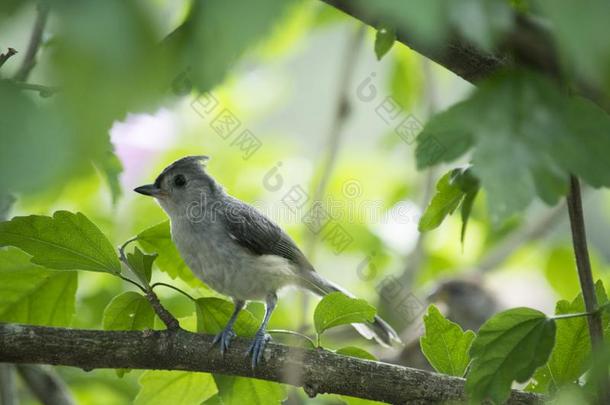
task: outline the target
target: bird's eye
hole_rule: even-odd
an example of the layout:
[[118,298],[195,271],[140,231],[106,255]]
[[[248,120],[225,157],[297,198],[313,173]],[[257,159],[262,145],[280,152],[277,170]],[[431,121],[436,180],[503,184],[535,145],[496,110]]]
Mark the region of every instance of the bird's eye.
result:
[[179,174],[174,177],[174,185],[178,187],[183,187],[186,183],[186,179],[184,175]]

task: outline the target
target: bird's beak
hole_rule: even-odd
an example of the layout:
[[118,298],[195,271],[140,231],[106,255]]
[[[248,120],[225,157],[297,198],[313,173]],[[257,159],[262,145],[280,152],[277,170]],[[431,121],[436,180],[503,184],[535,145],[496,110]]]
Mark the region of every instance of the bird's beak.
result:
[[160,188],[153,184],[147,184],[149,185],[145,185],[135,188],[134,191],[143,195],[155,197],[159,197],[163,194],[162,190]]

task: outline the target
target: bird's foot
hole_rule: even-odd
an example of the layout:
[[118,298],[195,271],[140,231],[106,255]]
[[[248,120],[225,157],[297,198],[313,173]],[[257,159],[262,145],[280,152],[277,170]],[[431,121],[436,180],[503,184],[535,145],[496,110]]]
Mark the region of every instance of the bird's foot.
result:
[[247,355],[251,356],[252,360],[252,368],[254,369],[261,362],[266,344],[271,340],[271,336],[263,331],[258,331],[255,336],[253,342],[248,350]]
[[220,344],[220,349],[221,355],[224,355],[225,351],[227,351],[229,347],[231,341],[236,335],[232,328],[226,328],[217,335],[216,335],[212,343],[213,345]]

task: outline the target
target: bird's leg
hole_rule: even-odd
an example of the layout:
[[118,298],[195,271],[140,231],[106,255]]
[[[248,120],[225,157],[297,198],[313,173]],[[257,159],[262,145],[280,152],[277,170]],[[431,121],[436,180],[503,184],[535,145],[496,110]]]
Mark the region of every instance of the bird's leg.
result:
[[266,343],[272,338],[266,332],[268,322],[277,302],[277,295],[274,293],[270,293],[266,298],[266,312],[262,323],[255,335],[254,339],[247,353],[247,354],[252,356],[252,368],[254,369],[261,360]]
[[217,335],[215,337],[213,341],[213,345],[220,343],[220,347],[221,355],[224,355],[224,353],[228,348],[231,340],[236,335],[233,330],[233,326],[238,316],[239,312],[243,309],[245,305],[245,301],[234,299],[234,310],[232,315],[226,325],[224,329]]

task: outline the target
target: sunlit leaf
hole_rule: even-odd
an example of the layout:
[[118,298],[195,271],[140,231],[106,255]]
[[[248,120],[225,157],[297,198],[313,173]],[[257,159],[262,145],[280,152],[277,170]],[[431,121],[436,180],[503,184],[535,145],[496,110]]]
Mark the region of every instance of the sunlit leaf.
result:
[[9,221],[0,223],[0,246],[15,246],[32,255],[32,262],[47,267],[59,270],[83,270],[112,273],[116,274],[120,273],[120,264],[115,250],[109,241],[91,221],[81,213],[73,213],[66,211],[56,211],[52,217],[35,215],[20,217],[15,217]]
[[[217,334],[223,330],[232,314],[234,309],[233,303],[219,298],[211,297],[200,298],[196,300],[197,331],[210,334]],[[260,323],[248,310],[241,310],[233,327],[236,334],[240,336],[253,336],[256,332]]]
[[376,309],[364,300],[360,299],[351,298],[340,292],[334,292],[325,296],[317,305],[314,314],[314,322],[317,333],[320,334],[326,330],[336,326],[354,323],[372,322],[376,313]]
[[74,313],[77,282],[77,272],[63,272],[47,270],[31,263],[28,255],[16,249],[0,249],[0,322],[11,322],[52,326],[69,326]]
[[477,336],[473,342],[470,351],[472,361],[467,378],[466,389],[471,403],[480,403],[487,399],[499,404],[504,402],[509,397],[512,381],[524,383],[533,375],[534,371],[548,360],[555,341],[555,321],[546,317],[544,313],[533,309],[520,307],[512,309],[499,313],[487,321],[480,329]]
[[459,325],[446,319],[434,305],[430,305],[427,314],[424,315],[425,333],[420,339],[421,348],[423,353],[435,370],[445,374],[462,377],[464,374],[470,361],[469,351],[473,340],[476,336],[474,332],[469,330],[465,332]]
[[438,182],[436,186],[436,193],[420,219],[418,229],[422,232],[431,230],[439,226],[447,215],[451,215],[459,205],[463,198],[464,194],[457,184],[451,181],[453,173],[451,170],[443,176]]
[[170,371],[150,370],[144,372],[140,378],[140,390],[137,395],[134,402],[135,405],[164,405],[168,404],[183,405],[198,405],[209,398],[215,395],[218,391],[212,374],[181,371]]

